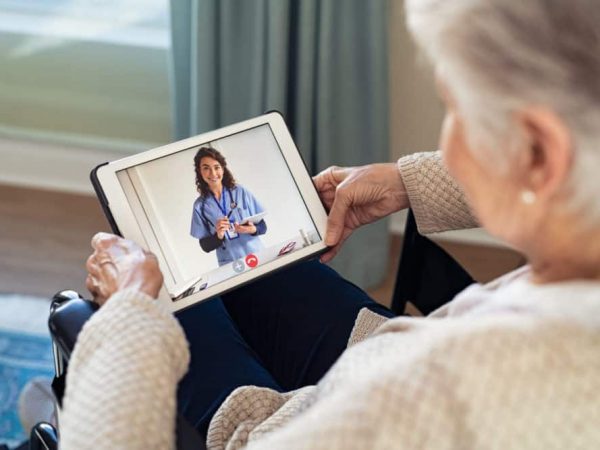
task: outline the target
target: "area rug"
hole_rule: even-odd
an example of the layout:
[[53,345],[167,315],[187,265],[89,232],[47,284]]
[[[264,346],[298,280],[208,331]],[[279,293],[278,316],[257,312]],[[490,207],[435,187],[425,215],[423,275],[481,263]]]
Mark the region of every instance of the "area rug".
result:
[[19,421],[17,409],[19,394],[26,383],[36,377],[52,377],[54,373],[51,342],[47,328],[47,322],[50,300],[35,297],[11,294],[0,294],[0,444],[7,444],[11,447],[15,446],[27,438],[30,430],[23,430]]

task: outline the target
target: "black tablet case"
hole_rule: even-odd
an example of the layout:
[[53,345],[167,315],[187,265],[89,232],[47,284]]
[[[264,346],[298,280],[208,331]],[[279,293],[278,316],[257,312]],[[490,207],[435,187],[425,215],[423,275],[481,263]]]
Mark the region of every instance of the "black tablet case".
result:
[[113,232],[117,235],[122,236],[122,235],[118,227],[110,210],[110,207],[103,190],[98,179],[97,175],[97,171],[102,167],[108,164],[108,162],[103,162],[105,163],[100,164],[93,169],[90,174],[90,179],[93,186],[98,199],[101,205],[103,211],[110,225]]

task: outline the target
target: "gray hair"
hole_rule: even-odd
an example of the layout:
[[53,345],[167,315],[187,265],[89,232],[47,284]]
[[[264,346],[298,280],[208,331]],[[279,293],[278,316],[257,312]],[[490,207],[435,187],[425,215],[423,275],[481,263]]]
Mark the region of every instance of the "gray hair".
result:
[[600,201],[596,198],[600,192],[600,61],[600,2],[596,0],[406,0],[408,26],[415,39],[434,64],[439,75],[449,87],[465,120],[467,138],[471,147],[490,149],[496,163],[506,168],[510,157],[521,138],[512,124],[514,113],[529,105],[546,106],[560,116],[571,130],[575,149],[574,162],[568,186],[573,193],[572,206],[585,209],[589,219],[600,220]]

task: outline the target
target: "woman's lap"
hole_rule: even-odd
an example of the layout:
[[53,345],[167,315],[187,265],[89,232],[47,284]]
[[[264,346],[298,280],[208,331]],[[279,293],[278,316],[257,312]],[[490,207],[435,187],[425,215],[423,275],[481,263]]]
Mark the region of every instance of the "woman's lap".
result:
[[272,275],[222,297],[225,306],[248,344],[258,355],[265,367],[283,389],[287,391],[318,382],[344,350],[359,311],[365,307],[384,315],[392,316],[391,311],[374,302],[365,292],[340,276],[332,269],[316,261],[308,261]]
[[191,309],[179,313],[177,317],[184,330],[190,346],[191,359],[188,371],[179,384],[177,394],[178,410],[192,425],[205,435],[211,418],[225,398],[237,387],[249,384],[266,387],[281,391],[282,389],[264,367],[256,354],[248,345],[240,334],[219,297],[202,303]]
[[210,419],[220,404],[234,388],[245,385],[256,385],[284,391],[316,383],[328,370],[345,348],[358,312],[364,307],[391,318],[392,313],[369,298],[366,293],[342,278],[334,271],[316,261],[308,261],[276,273],[216,299],[209,300],[177,315],[186,333],[191,348],[191,361],[189,371],[179,385],[178,399],[180,412],[201,431],[205,432]]

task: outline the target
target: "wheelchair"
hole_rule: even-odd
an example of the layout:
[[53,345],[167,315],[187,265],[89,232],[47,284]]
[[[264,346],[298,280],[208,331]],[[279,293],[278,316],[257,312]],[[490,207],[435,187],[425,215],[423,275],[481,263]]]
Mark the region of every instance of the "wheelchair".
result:
[[[426,315],[449,301],[459,292],[475,281],[451,256],[435,243],[418,233],[413,213],[409,210],[404,236],[391,307],[392,311],[398,315],[404,314],[407,302],[411,302],[420,312]],[[76,291],[61,291],[54,296],[50,307],[49,326],[53,344],[55,372],[52,388],[60,408],[62,402],[69,359],[75,345],[77,336],[83,325],[98,308],[96,304],[83,298]],[[176,424],[176,449],[181,450],[199,450],[206,449],[205,440],[181,415],[177,415]],[[30,432],[30,450],[57,450],[59,443],[59,431],[49,423],[38,423]]]

